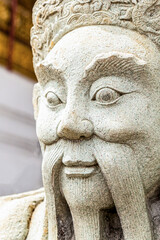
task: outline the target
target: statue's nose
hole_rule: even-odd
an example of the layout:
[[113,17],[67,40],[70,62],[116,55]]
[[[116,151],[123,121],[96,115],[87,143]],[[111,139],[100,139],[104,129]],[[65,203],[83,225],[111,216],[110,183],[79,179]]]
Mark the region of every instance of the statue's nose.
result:
[[92,136],[93,132],[93,125],[90,121],[79,116],[73,111],[70,113],[68,113],[63,116],[63,118],[59,124],[57,130],[57,135],[61,138],[65,138],[73,140],[77,140],[81,138],[82,137],[89,138]]

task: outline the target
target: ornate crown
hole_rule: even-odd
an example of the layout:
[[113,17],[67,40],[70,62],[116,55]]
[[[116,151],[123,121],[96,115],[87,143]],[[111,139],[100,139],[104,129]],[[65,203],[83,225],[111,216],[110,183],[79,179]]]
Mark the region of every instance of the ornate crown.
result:
[[134,30],[146,35],[150,38],[160,47],[160,0],[37,0],[33,10],[33,27],[31,31],[31,43],[33,51],[34,60],[34,64],[35,64],[44,59],[47,54],[53,47],[59,39],[67,33],[78,27],[92,25],[115,25]]

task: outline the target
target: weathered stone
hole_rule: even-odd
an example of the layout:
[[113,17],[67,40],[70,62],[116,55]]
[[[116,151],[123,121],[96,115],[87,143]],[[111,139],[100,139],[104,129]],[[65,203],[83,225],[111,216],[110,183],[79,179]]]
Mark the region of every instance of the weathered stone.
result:
[[[72,240],[160,240],[160,201],[159,197],[160,161],[159,133],[160,119],[160,54],[159,50],[160,28],[158,20],[160,19],[159,1],[148,0],[136,1],[124,0],[120,1],[72,0],[51,0],[45,1],[39,0],[35,5],[33,15],[32,43],[34,58],[34,66],[38,81],[35,86],[33,99],[37,126],[37,134],[43,151],[43,164],[42,168],[45,197],[45,203],[37,207],[33,215],[27,239]],[[37,230],[37,223],[40,219],[40,226]]]

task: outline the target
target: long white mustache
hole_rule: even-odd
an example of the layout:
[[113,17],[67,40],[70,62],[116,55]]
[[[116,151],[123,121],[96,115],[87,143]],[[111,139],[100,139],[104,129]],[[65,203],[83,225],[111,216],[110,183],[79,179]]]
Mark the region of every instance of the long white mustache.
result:
[[43,160],[42,169],[43,183],[45,191],[46,203],[46,217],[48,221],[48,240],[52,240],[50,239],[57,240],[58,238],[58,232],[57,219],[56,208],[55,191],[56,193],[55,187],[52,182],[52,178],[54,178],[53,174],[56,173],[56,169],[60,163],[61,158],[62,160],[62,155],[63,153],[62,148],[60,142],[57,143],[53,145],[46,146],[45,150],[43,153]]
[[[44,186],[46,197],[46,206],[48,218],[48,229],[49,233],[48,240],[58,240],[58,228],[57,223],[58,217],[64,224],[68,221],[66,217],[68,209],[65,208],[65,204],[61,203],[60,197],[60,193],[58,184],[59,180],[59,170],[62,163],[62,159],[66,152],[72,152],[74,156],[80,155],[84,157],[79,161],[89,161],[91,156],[95,156],[96,159],[106,181],[110,191],[119,216],[121,221],[122,228],[124,233],[125,239],[129,240],[153,240],[150,225],[146,204],[144,190],[141,178],[138,170],[136,158],[134,160],[134,154],[131,148],[125,144],[109,143],[102,140],[96,137],[95,138],[85,141],[72,142],[68,140],[61,140],[54,144],[46,147],[44,154],[42,169]],[[139,239],[139,231],[143,237]],[[64,239],[70,240],[72,238],[69,237]],[[70,233],[66,233],[70,236]]]
[[[106,180],[116,207],[116,209],[120,218],[124,236],[125,239],[130,240],[149,240],[153,239],[146,203],[146,199],[143,185],[141,177],[138,170],[137,161],[135,158],[133,150],[127,145],[121,144],[107,143],[101,140],[97,141],[95,138],[95,155],[102,172]],[[139,233],[141,233],[141,238],[139,238]]]

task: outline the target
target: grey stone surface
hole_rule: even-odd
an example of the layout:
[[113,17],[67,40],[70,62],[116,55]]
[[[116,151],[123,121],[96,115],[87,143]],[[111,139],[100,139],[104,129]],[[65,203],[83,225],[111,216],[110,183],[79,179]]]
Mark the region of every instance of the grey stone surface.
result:
[[[38,81],[34,88],[33,99],[38,137],[41,145],[43,156],[43,164],[42,169],[44,192],[41,202],[32,215],[31,223],[24,239],[31,240],[64,240],[160,240],[160,192],[159,188],[160,172],[160,136],[159,132],[160,122],[160,54],[159,47],[160,29],[159,24],[160,16],[159,1],[151,0],[138,1],[134,0],[109,1],[83,0],[50,0],[46,1],[38,0],[34,7],[33,16],[34,26],[32,30],[31,41],[33,49],[35,71]],[[35,199],[36,205],[39,198],[37,193],[30,193],[26,196],[30,199],[29,203]],[[5,206],[7,199],[2,199],[3,207]],[[14,207],[17,196],[11,201]],[[25,227],[21,226],[20,231],[24,232]],[[23,194],[18,197],[23,199]],[[45,203],[43,199],[45,195]]]

